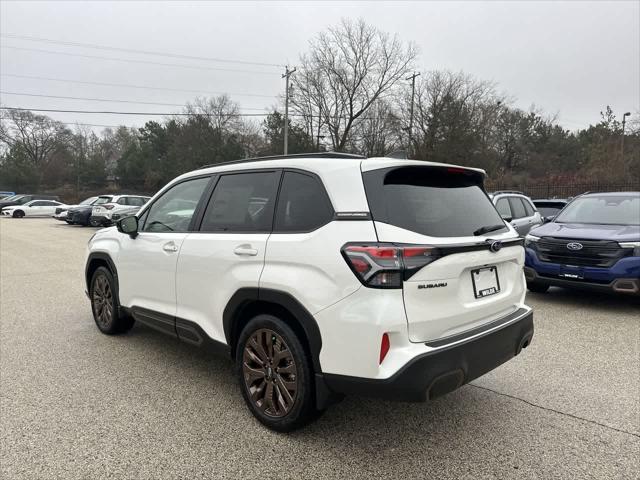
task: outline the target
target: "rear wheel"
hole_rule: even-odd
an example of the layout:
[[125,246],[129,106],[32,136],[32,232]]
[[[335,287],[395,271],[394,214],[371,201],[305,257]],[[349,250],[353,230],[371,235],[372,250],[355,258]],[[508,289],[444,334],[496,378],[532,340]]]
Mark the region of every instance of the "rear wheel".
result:
[[92,310],[95,322],[100,331],[106,334],[114,334],[123,333],[131,329],[134,323],[133,318],[126,316],[120,316],[118,310],[118,304],[114,278],[110,271],[104,267],[98,267],[93,275],[90,286],[90,294]]
[[300,340],[292,329],[279,318],[269,315],[259,315],[249,322],[240,335],[236,351],[236,365],[243,397],[252,414],[264,425],[276,431],[287,432],[301,427],[316,419],[319,413],[315,407],[315,398],[312,366]]
[[543,293],[547,292],[550,286],[550,285],[545,283],[539,282],[527,282],[527,288],[531,291],[535,293]]
[[13,217],[16,218],[22,218],[26,215],[25,214],[22,210],[15,210],[13,213]]

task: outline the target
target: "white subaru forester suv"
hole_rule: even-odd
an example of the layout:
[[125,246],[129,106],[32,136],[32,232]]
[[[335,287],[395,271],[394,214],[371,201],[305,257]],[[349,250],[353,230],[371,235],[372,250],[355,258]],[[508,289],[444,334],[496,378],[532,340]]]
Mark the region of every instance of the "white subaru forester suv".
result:
[[120,220],[116,227],[100,230],[89,240],[85,282],[97,326],[105,334],[125,333],[137,321],[197,346],[220,347],[234,359],[242,393],[251,413],[267,427],[280,431],[292,431],[317,417],[328,405],[348,393],[409,401],[423,401],[443,395],[497,367],[529,345],[533,335],[532,310],[524,304],[523,245],[515,230],[503,221],[483,189],[483,170],[395,158],[366,158],[333,152],[228,162],[184,174],[165,186],[134,216]]

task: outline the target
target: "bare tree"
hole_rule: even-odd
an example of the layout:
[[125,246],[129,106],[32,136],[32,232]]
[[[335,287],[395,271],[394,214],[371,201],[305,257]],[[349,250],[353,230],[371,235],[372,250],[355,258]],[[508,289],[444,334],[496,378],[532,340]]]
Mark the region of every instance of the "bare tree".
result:
[[56,153],[65,148],[73,134],[61,123],[45,116],[35,114],[26,110],[3,110],[0,122],[0,141],[10,149],[18,148],[24,152],[38,174],[38,185],[46,173],[48,167],[55,157]]
[[[489,82],[480,81],[462,73],[454,73],[446,71],[432,71],[419,77],[416,86],[414,110],[414,129],[412,150],[419,159],[468,164],[475,161],[474,157],[486,157],[492,141],[493,131],[500,105],[506,100],[496,93],[494,85]],[[406,86],[404,96],[404,101],[400,102],[403,124],[409,125],[410,87]]]
[[185,111],[189,114],[205,118],[213,129],[220,132],[237,131],[241,128],[242,121],[239,115],[240,111],[239,106],[236,102],[232,101],[227,94],[216,97],[209,98],[197,97],[193,103],[187,103]]
[[401,121],[396,112],[388,101],[379,98],[371,107],[364,118],[354,127],[350,142],[352,149],[360,152],[368,157],[379,156],[383,156],[402,147],[402,130]]
[[404,45],[396,35],[392,37],[361,20],[355,22],[343,19],[339,25],[319,34],[310,43],[310,52],[301,57],[301,69],[293,76],[292,110],[305,118],[310,135],[314,125],[308,120],[316,118],[316,128],[326,129],[334,150],[343,150],[347,144],[355,124],[363,117],[377,99],[383,97],[410,71],[417,56],[416,47],[412,44]]

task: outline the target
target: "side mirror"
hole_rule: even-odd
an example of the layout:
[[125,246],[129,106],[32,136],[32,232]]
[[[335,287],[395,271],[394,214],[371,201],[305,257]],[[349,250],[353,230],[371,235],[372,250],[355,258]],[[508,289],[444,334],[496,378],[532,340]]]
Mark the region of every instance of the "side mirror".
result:
[[133,239],[137,236],[138,230],[138,218],[135,216],[131,216],[120,219],[116,224],[117,228],[119,232],[130,235]]
[[513,220],[512,216],[505,215],[501,215],[502,219],[506,222],[508,223],[512,221]]
[[548,217],[543,217],[543,223],[547,223],[553,221],[553,219],[556,217],[554,216],[546,216]]

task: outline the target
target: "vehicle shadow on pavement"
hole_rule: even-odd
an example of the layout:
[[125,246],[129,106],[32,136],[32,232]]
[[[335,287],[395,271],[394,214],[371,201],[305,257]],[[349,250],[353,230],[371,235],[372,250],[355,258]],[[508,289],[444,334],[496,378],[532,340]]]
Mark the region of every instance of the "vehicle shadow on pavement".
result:
[[[338,477],[356,471],[364,478],[379,478],[386,475],[408,478],[429,478],[427,472],[447,474],[433,478],[458,478],[468,476],[470,471],[482,471],[488,475],[509,478],[515,473],[546,477],[559,470],[566,472],[589,468],[605,475],[599,468],[615,464],[620,457],[625,462],[632,462],[633,448],[627,435],[605,430],[578,419],[565,417],[561,413],[540,409],[471,384],[429,403],[402,403],[355,397],[349,397],[331,407],[315,422],[296,432],[284,434],[269,431],[251,416],[243,402],[232,362],[228,357],[182,343],[142,325],[136,325],[128,334],[108,341],[124,342],[127,354],[142,355],[145,373],[142,379],[155,385],[157,398],[172,399],[179,391],[182,408],[172,411],[169,423],[188,424],[190,438],[210,438],[221,435],[234,445],[250,438],[250,450],[243,453],[248,458],[268,451],[277,456],[279,466],[298,469],[302,460],[313,469],[321,466]],[[548,451],[550,445],[570,445],[571,455],[563,456],[566,464],[558,465]],[[195,450],[207,452],[207,445],[198,445]],[[602,451],[597,458],[593,457],[594,447]]]

